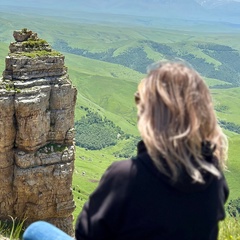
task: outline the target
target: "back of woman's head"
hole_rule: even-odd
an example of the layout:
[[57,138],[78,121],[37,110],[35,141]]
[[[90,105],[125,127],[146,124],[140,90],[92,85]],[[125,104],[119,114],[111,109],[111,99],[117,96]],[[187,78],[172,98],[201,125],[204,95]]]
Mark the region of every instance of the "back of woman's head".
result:
[[[138,110],[138,128],[149,153],[155,164],[161,172],[169,176],[174,180],[177,180],[179,175],[179,169],[184,168],[194,181],[203,182],[202,172],[200,169],[210,172],[214,175],[220,176],[219,169],[224,167],[227,151],[227,142],[226,138],[218,124],[214,110],[210,93],[208,88],[198,73],[193,69],[188,67],[181,63],[166,62],[161,64],[156,68],[150,71],[146,78],[141,81],[135,98]],[[216,157],[218,162],[215,165],[206,161],[202,153],[203,145],[207,145]]]

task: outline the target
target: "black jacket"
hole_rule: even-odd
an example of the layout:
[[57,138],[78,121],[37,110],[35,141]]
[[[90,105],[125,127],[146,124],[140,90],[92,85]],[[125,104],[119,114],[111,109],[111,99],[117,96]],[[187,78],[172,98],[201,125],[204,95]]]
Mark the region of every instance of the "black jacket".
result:
[[206,184],[195,184],[188,180],[188,177],[183,176],[181,181],[176,184],[172,184],[165,175],[161,174],[153,164],[143,145],[142,146],[136,159],[114,162],[108,169],[103,176],[98,187],[89,199],[78,218],[76,225],[76,240],[143,240],[216,240],[218,233],[218,222],[225,218],[224,204],[228,196],[228,188],[224,176],[220,179],[213,176],[207,176]]

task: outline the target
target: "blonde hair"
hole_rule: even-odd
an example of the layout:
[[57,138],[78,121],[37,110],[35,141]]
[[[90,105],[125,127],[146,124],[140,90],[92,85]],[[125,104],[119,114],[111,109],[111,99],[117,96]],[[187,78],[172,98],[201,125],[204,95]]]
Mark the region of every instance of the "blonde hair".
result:
[[[138,91],[135,97],[138,110],[138,128],[145,144],[148,152],[154,163],[161,172],[170,177],[173,181],[177,181],[179,176],[179,169],[184,168],[193,181],[200,182],[204,182],[202,170],[209,172],[215,176],[220,177],[220,172],[225,166],[225,161],[227,157],[227,150],[228,142],[218,123],[215,113],[210,93],[208,88],[199,74],[193,69],[186,66],[182,63],[167,62],[161,64],[155,69],[151,70],[138,86]],[[204,143],[210,144],[210,149],[216,157],[217,164],[209,163],[203,156],[202,151],[202,147]]]

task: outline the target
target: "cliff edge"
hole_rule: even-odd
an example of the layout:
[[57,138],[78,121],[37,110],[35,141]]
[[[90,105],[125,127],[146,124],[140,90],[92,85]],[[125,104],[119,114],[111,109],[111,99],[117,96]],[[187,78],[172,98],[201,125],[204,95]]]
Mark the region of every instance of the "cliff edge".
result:
[[72,213],[75,207],[71,188],[75,154],[74,141],[74,109],[76,101],[77,90],[72,84],[67,73],[67,69],[64,64],[64,55],[52,50],[45,40],[39,39],[36,33],[26,29],[14,32],[15,42],[10,44],[10,51],[5,61],[6,65],[0,83],[0,209],[0,219],[7,219],[9,215],[20,219],[27,218],[27,224],[40,219],[50,222],[70,234],[72,233]]

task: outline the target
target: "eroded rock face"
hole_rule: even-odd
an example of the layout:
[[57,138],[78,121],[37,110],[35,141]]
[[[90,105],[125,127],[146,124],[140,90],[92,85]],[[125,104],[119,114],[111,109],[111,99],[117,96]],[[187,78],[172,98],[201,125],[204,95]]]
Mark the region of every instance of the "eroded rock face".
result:
[[[26,29],[24,35],[17,31],[13,32],[16,42],[10,44],[10,52],[6,59],[6,65],[3,77],[0,81],[0,202],[0,219],[7,219],[9,215],[19,218],[27,217],[27,224],[37,220],[46,220],[56,225],[66,232],[72,235],[72,213],[75,207],[71,188],[74,165],[74,110],[77,92],[69,79],[64,62],[64,56],[58,53],[54,54],[48,44],[44,40],[40,43],[36,33]],[[29,38],[31,41],[28,45]]]
[[16,42],[22,42],[28,40],[32,34],[33,34],[31,30],[23,29],[21,30],[17,30],[13,32],[13,36]]

